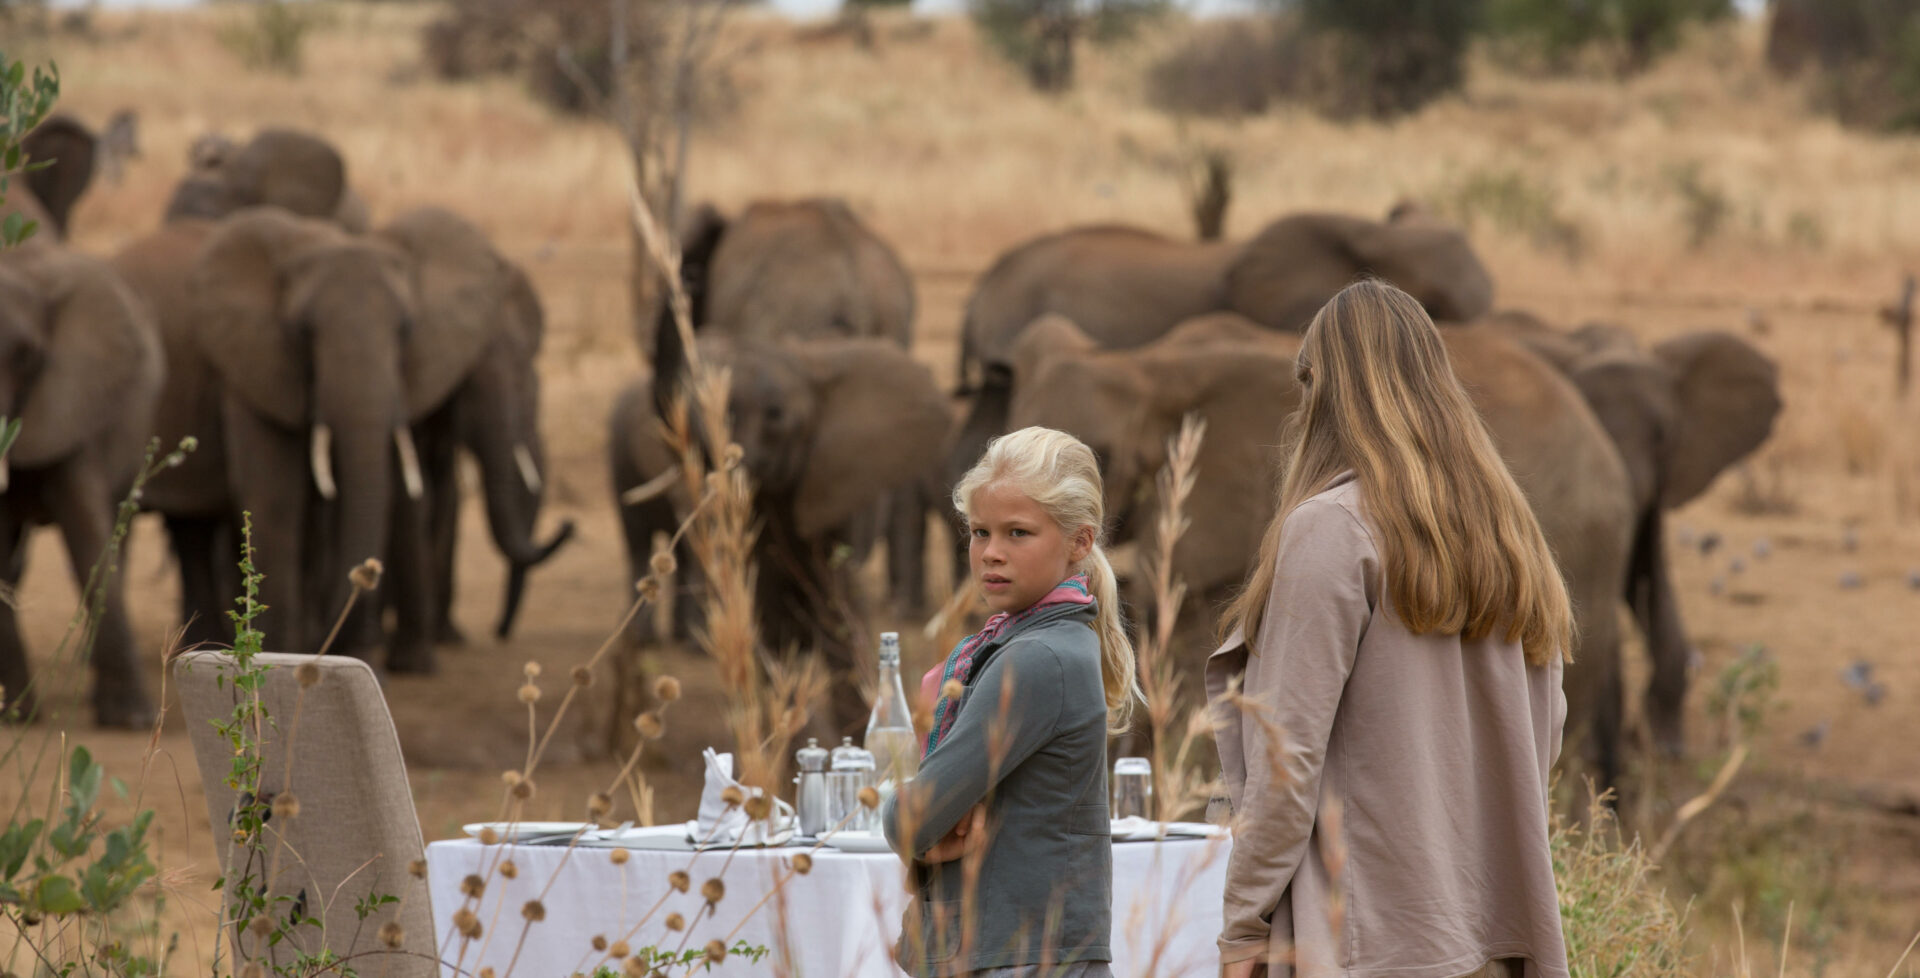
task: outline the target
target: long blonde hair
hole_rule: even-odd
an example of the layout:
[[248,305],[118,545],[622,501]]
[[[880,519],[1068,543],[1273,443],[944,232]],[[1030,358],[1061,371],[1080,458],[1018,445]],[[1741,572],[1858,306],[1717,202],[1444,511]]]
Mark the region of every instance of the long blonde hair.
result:
[[1094,625],[1101,651],[1101,669],[1109,732],[1117,734],[1127,730],[1135,700],[1143,698],[1137,684],[1135,652],[1122,623],[1115,575],[1101,543],[1105,535],[1103,486],[1096,458],[1087,446],[1066,432],[1040,427],[1028,427],[993,439],[977,463],[960,479],[953,492],[953,504],[962,516],[970,519],[970,505],[975,492],[986,485],[1009,485],[1039,505],[1070,540],[1085,527],[1093,530],[1093,544],[1088,554],[1074,570],[1085,574],[1098,611]]
[[1390,284],[1366,279],[1343,289],[1318,312],[1305,333],[1296,368],[1303,394],[1283,433],[1278,505],[1245,588],[1222,616],[1222,631],[1240,628],[1249,641],[1256,635],[1272,588],[1284,521],[1294,509],[1345,470],[1354,470],[1367,515],[1379,534],[1384,583],[1402,622],[1414,634],[1457,634],[1476,640],[1503,628],[1506,640],[1521,642],[1528,663],[1544,664],[1555,654],[1571,659],[1572,623],[1567,589],[1533,511],[1499,455],[1479,414],[1454,373],[1438,331],[1418,301]]

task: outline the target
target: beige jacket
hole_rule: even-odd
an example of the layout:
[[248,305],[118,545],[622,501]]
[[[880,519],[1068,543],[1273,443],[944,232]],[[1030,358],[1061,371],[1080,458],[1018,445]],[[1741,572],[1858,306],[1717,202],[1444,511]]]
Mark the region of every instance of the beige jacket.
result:
[[[1495,958],[1526,958],[1525,978],[1566,978],[1567,966],[1548,842],[1548,772],[1560,749],[1565,708],[1561,664],[1530,668],[1516,643],[1409,633],[1396,614],[1382,585],[1381,558],[1350,472],[1294,510],[1283,527],[1277,574],[1254,649],[1236,634],[1208,659],[1205,682],[1217,716],[1223,774],[1235,815],[1220,947],[1227,963],[1271,953],[1278,964],[1292,956],[1298,975],[1370,978],[1453,978],[1475,972]],[[1218,702],[1241,676],[1246,709]]]

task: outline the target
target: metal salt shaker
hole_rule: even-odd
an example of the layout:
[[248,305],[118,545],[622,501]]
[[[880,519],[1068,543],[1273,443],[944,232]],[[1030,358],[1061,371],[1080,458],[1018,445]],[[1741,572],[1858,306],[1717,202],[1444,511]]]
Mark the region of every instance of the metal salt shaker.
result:
[[795,808],[799,835],[817,837],[830,825],[829,818],[830,807],[827,780],[828,751],[817,744],[817,739],[809,738],[807,746],[795,752],[799,772]]

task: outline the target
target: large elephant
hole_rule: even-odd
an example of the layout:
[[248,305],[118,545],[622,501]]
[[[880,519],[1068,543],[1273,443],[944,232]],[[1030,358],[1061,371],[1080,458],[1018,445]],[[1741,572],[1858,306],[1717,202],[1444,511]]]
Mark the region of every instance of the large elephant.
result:
[[1655,745],[1672,757],[1684,748],[1683,718],[1690,655],[1665,552],[1664,513],[1699,497],[1718,475],[1754,451],[1768,436],[1782,407],[1777,366],[1757,349],[1731,333],[1708,330],[1689,332],[1643,349],[1628,330],[1595,324],[1572,331],[1557,330],[1526,314],[1504,313],[1487,319],[1488,327],[1509,335],[1561,369],[1579,389],[1618,448],[1628,472],[1636,513],[1633,549],[1623,591],[1640,627],[1652,664],[1644,709]]
[[538,421],[540,386],[535,364],[544,333],[544,317],[538,294],[523,271],[498,254],[480,230],[448,210],[424,208],[405,213],[378,232],[413,259],[416,288],[429,295],[435,278],[453,277],[466,283],[466,291],[424,305],[420,314],[499,320],[483,353],[445,402],[414,426],[429,495],[434,640],[458,642],[461,636],[451,617],[460,498],[456,467],[457,449],[465,449],[476,460],[491,535],[510,567],[495,635],[508,636],[524,593],[527,572],[553,555],[573,534],[574,523],[564,520],[549,541],[536,543],[535,528],[545,491],[545,452]]
[[1414,295],[1438,321],[1461,320],[1484,314],[1491,300],[1491,280],[1461,233],[1414,208],[1399,208],[1385,223],[1343,214],[1307,213],[1280,218],[1245,243],[1181,242],[1138,229],[1106,226],[1076,229],[1049,235],[1015,248],[994,263],[970,297],[960,340],[961,387],[973,400],[947,462],[948,476],[956,479],[981,453],[989,439],[1010,429],[1007,418],[1013,393],[1012,354],[1029,325],[1048,312],[1067,317],[1103,348],[1129,348],[1156,340],[1183,321],[1212,311],[1233,310],[1270,329],[1297,331],[1336,291],[1367,274],[1385,278]]
[[[1017,385],[1010,421],[1013,426],[1044,425],[1070,431],[1095,449],[1104,463],[1109,512],[1122,514],[1120,532],[1149,544],[1153,520],[1126,517],[1130,508],[1153,504],[1146,495],[1166,458],[1166,443],[1188,413],[1198,413],[1208,423],[1186,512],[1192,524],[1175,549],[1175,569],[1195,596],[1214,595],[1243,581],[1275,502],[1276,443],[1283,421],[1299,401],[1294,359],[1299,340],[1226,314],[1183,325],[1157,343],[1127,351],[1102,350],[1071,323],[1057,318],[1037,325],[1016,350]],[[1628,555],[1632,518],[1627,476],[1618,454],[1581,396],[1557,371],[1524,348],[1489,329],[1446,330],[1448,353],[1561,562],[1576,610],[1577,656],[1567,673],[1570,742],[1577,742],[1603,782],[1610,785],[1618,775],[1621,713],[1619,639],[1615,609]]]
[[251,206],[274,206],[302,216],[332,220],[348,231],[359,233],[368,230],[368,213],[364,201],[349,187],[344,158],[328,141],[314,134],[298,130],[271,128],[262,130],[243,146],[219,136],[205,136],[196,142],[190,157],[191,171],[176,185],[165,214],[166,221],[189,217],[220,218]]
[[[811,198],[786,201],[756,200],[731,220],[709,204],[698,207],[683,229],[682,282],[690,301],[692,323],[701,333],[750,341],[876,338],[911,349],[916,298],[912,278],[894,250],[837,198]],[[864,558],[880,535],[887,541],[890,592],[909,614],[918,610],[924,599],[925,517],[943,491],[937,464],[919,481],[902,485],[868,512],[856,514],[850,540],[856,561]],[[642,349],[655,350],[662,332],[672,330],[672,317],[663,299],[653,320],[653,335],[641,337]]]
[[[25,570],[28,531],[35,525],[59,526],[76,583],[84,590],[98,561],[106,556],[119,501],[128,493],[140,469],[164,369],[160,344],[146,307],[105,264],[46,243],[33,242],[0,256],[0,414],[22,420],[21,434],[0,466],[0,579],[12,590]],[[123,601],[122,572],[101,577],[101,616],[91,631],[94,716],[102,726],[139,728],[154,719]],[[0,602],[0,681],[7,705],[29,716],[34,710],[34,691],[12,601]]]
[[[834,553],[847,542],[848,523],[897,488],[914,483],[937,463],[952,420],[945,398],[924,366],[891,342],[867,339],[756,342],[704,336],[698,343],[701,357],[731,369],[730,420],[753,487],[761,638],[769,649],[819,649],[833,670],[846,672],[855,662],[846,604],[851,595],[850,566]],[[609,452],[616,498],[662,474],[673,460],[662,440],[659,406],[675,398],[686,360],[675,329],[659,333],[654,380],[637,382],[622,393],[612,416]],[[672,533],[686,507],[665,496],[635,505],[621,502],[623,526],[634,578],[644,575],[656,532]],[[857,675],[834,685],[834,723],[845,728],[866,716]],[[695,563],[683,553],[680,566],[691,571]]]
[[[437,411],[466,382],[498,333],[511,284],[494,266],[461,253],[420,258],[386,239],[348,236],[330,224],[297,217],[275,208],[254,208],[208,228],[176,222],[159,233],[167,237],[191,228],[204,238],[188,261],[184,308],[162,313],[184,333],[188,365],[169,380],[168,401],[215,411],[182,411],[183,429],[163,433],[225,442],[206,464],[224,468],[194,501],[198,513],[251,512],[269,642],[286,649],[316,648],[348,598],[348,569],[369,556],[392,563],[401,612],[386,664],[397,672],[432,670],[430,549],[425,537],[425,483],[411,426]],[[340,634],[341,650],[363,656],[382,643],[378,600],[361,601]],[[215,593],[206,607],[185,609],[210,622],[223,618],[224,604]],[[190,564],[208,555],[181,553],[182,576],[217,574]],[[120,257],[130,265],[158,250],[150,239]],[[168,483],[165,488],[194,498],[194,488]],[[149,279],[166,275],[170,266],[136,276]],[[188,377],[207,386],[185,388]]]

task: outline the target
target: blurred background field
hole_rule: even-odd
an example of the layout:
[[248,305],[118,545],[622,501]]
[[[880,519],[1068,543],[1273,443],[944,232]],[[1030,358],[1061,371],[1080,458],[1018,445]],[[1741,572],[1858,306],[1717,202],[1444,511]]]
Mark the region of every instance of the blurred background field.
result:
[[[990,51],[968,18],[875,11],[860,38],[748,8],[729,19],[719,48],[730,78],[723,102],[696,127],[687,174],[688,197],[732,208],[758,197],[839,195],[904,255],[920,293],[914,353],[951,383],[961,307],[974,280],[998,252],[1035,234],[1075,224],[1118,221],[1189,236],[1185,180],[1210,152],[1232,161],[1227,236],[1243,236],[1289,211],[1329,208],[1376,216],[1412,198],[1464,223],[1497,282],[1496,303],[1565,323],[1615,321],[1648,340],[1703,326],[1735,330],[1780,362],[1786,409],[1761,452],[1670,521],[1675,572],[1698,661],[1688,762],[1636,770],[1644,788],[1626,814],[1654,825],[1707,782],[1727,747],[1709,703],[1715,678],[1759,645],[1778,678],[1756,726],[1755,756],[1719,804],[1683,831],[1656,879],[1692,915],[1702,975],[1773,970],[1791,919],[1785,970],[1806,975],[1885,975],[1920,921],[1920,407],[1893,390],[1895,338],[1876,313],[1920,265],[1920,137],[1846,128],[1814,107],[1812,84],[1767,71],[1762,20],[1741,17],[1687,28],[1675,52],[1624,80],[1604,71],[1536,73],[1474,48],[1461,90],[1389,121],[1331,120],[1282,100],[1225,119],[1168,112],[1150,69],[1193,40],[1262,29],[1254,22],[1168,20],[1121,44],[1081,47],[1071,90],[1044,95]],[[299,76],[248,70],[231,38],[254,17],[247,5],[90,13],[83,26],[7,37],[10,58],[59,63],[62,110],[98,124],[123,107],[139,110],[141,151],[119,183],[97,182],[72,217],[74,245],[105,255],[156,226],[195,136],[292,124],[333,139],[377,221],[413,204],[441,203],[471,218],[533,276],[548,311],[543,424],[551,460],[551,517],[579,520],[582,538],[535,576],[519,634],[503,645],[482,634],[502,573],[489,558],[468,558],[455,611],[473,637],[432,678],[392,677],[388,690],[429,840],[493,813],[501,769],[524,743],[524,717],[512,698],[521,661],[581,662],[614,625],[628,593],[605,461],[605,420],[616,388],[644,368],[628,315],[627,152],[607,124],[547,109],[510,76],[444,83],[423,67],[419,32],[438,9],[414,4],[299,4],[310,19]],[[210,954],[212,843],[184,734],[169,728],[145,773],[146,734],[85,733],[97,755],[159,807],[164,876],[175,894],[159,924],[184,929],[179,967]],[[656,663],[691,687],[653,771],[661,818],[689,818],[698,792],[697,749],[724,739],[710,667],[693,652],[659,651]],[[555,751],[540,797],[561,818],[617,764],[598,751],[606,709],[589,709]],[[173,584],[159,528],[142,520],[135,529],[128,585],[138,635],[156,648],[173,622]],[[74,600],[55,538],[42,534],[18,599],[29,648],[52,647]],[[934,656],[914,622],[899,622],[913,662]],[[487,553],[481,516],[468,510],[465,553]],[[1750,965],[1736,947],[1735,913],[1742,915]]]

